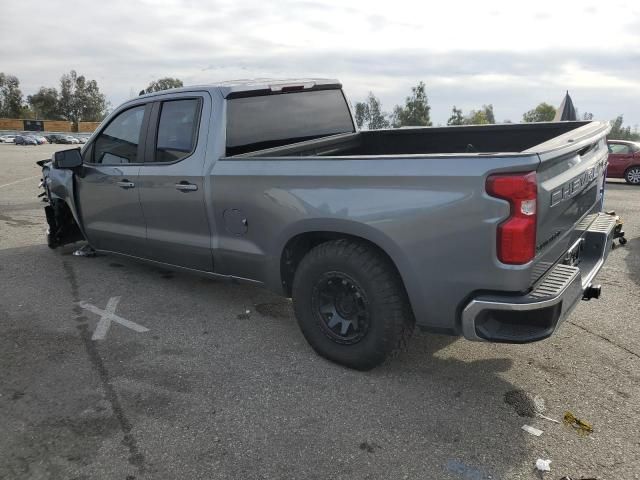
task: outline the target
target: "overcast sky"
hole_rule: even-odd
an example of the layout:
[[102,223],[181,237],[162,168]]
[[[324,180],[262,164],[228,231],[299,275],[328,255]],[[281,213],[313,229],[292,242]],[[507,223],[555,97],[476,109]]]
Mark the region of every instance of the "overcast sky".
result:
[[4,4],[0,18],[0,71],[18,76],[25,97],[42,86],[58,86],[60,75],[73,69],[96,81],[114,107],[136,93],[153,79],[164,76],[180,77],[186,85],[253,77],[319,76],[340,79],[353,102],[363,99],[370,90],[380,97],[388,112],[408,94],[411,86],[422,80],[426,83],[434,123],[445,123],[454,104],[466,111],[493,103],[497,121],[519,121],[523,113],[543,100],[557,106],[567,88],[580,112],[593,112],[598,119],[610,119],[624,113],[626,125],[640,124],[640,1],[485,0],[479,1],[324,0],[320,1],[259,0],[207,1],[202,0],[96,1],[23,0]]

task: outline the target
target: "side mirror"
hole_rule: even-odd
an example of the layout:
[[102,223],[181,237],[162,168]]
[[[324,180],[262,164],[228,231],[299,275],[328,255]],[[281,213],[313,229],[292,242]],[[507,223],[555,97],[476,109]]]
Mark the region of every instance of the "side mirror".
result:
[[79,147],[75,149],[72,149],[55,152],[52,156],[52,163],[54,168],[63,169],[70,169],[75,168],[81,166],[83,162]]

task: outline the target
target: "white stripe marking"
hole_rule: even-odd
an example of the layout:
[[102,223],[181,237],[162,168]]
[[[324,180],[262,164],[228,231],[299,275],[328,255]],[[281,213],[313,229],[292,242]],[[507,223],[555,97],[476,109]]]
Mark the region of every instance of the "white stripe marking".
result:
[[92,336],[92,340],[104,340],[112,322],[118,323],[139,333],[147,332],[149,329],[134,322],[130,321],[115,314],[115,311],[121,298],[120,295],[109,299],[104,310],[83,301],[77,303],[80,307],[101,317]]
[[12,182],[6,184],[0,185],[0,188],[2,188],[18,184],[24,182],[28,180],[32,180],[37,178],[41,178],[41,176],[32,176],[34,177],[23,178],[23,179]]

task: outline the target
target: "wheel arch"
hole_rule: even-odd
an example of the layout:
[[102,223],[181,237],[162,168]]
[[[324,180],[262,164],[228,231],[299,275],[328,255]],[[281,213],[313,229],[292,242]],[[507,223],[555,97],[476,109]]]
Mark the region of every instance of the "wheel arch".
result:
[[276,271],[278,272],[278,287],[285,296],[290,297],[293,280],[297,267],[304,256],[313,248],[322,243],[339,239],[349,239],[367,244],[376,250],[387,259],[397,274],[413,309],[412,295],[408,288],[407,260],[398,245],[382,232],[359,223],[355,229],[350,221],[345,224],[335,224],[335,219],[332,226],[316,224],[313,228],[307,228],[290,233],[281,243],[278,251]]

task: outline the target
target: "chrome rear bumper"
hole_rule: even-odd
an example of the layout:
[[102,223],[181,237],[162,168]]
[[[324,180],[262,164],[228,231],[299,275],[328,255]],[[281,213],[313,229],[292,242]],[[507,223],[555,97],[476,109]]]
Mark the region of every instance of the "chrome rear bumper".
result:
[[557,264],[546,273],[528,294],[517,296],[501,294],[484,294],[472,299],[462,311],[462,331],[465,338],[475,341],[486,341],[510,343],[526,343],[548,338],[571,312],[579,300],[584,299],[595,298],[600,290],[592,286],[592,281],[599,271],[612,248],[617,217],[602,213],[586,216],[586,218],[575,228],[584,232],[579,241],[581,249],[580,261],[577,266]]

